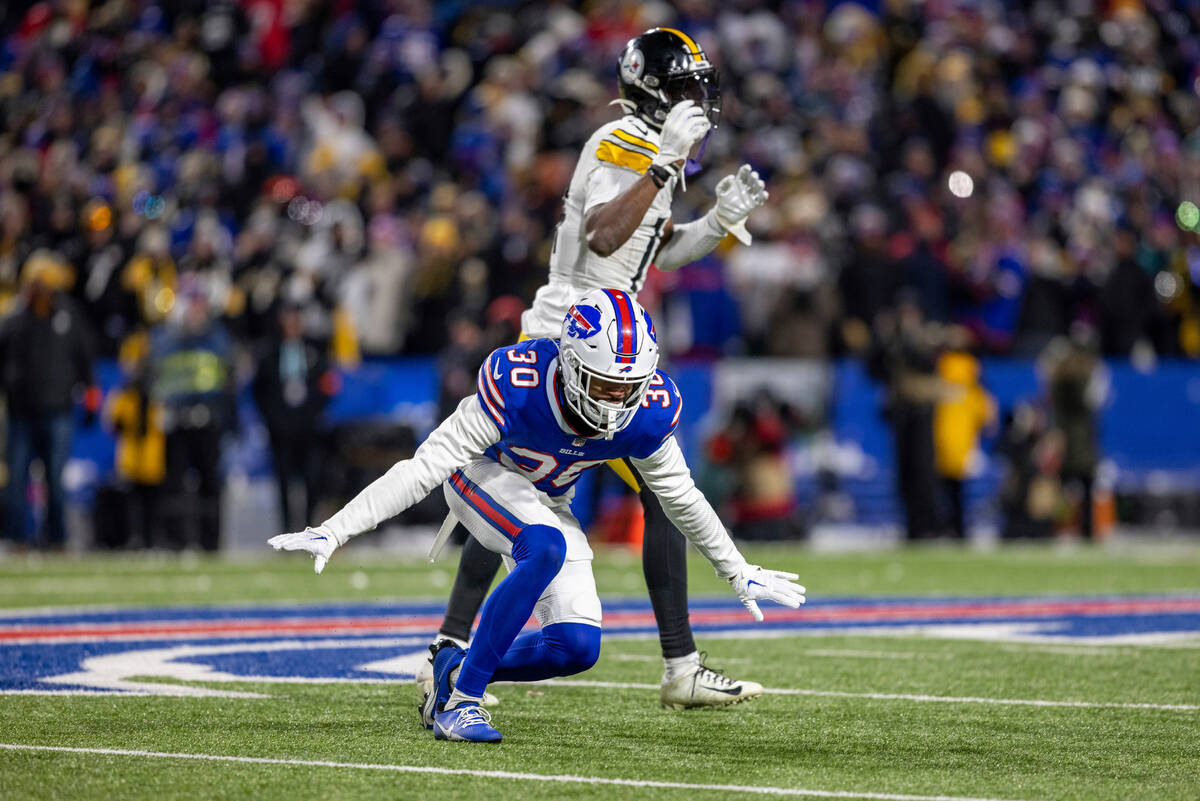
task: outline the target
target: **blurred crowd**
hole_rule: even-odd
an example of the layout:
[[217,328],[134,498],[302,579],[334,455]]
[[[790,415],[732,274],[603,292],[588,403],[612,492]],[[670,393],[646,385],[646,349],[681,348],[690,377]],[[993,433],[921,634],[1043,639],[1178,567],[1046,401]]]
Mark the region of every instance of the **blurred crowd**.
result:
[[[642,300],[660,316],[670,355],[860,356],[874,364],[905,302],[925,319],[963,331],[965,351],[1032,356],[1079,323],[1092,329],[1099,352],[1151,363],[1158,357],[1200,358],[1200,246],[1179,201],[1200,191],[1200,3],[1142,2],[736,2],[436,3],[419,0],[94,0],[5,3],[0,12],[0,304],[9,334],[0,356],[13,434],[8,447],[9,532],[26,512],[25,471],[70,444],[71,408],[80,401],[119,435],[118,472],[131,487],[170,485],[196,504],[166,504],[197,529],[186,536],[215,548],[220,528],[212,513],[221,440],[238,426],[233,391],[252,382],[276,455],[311,487],[313,454],[288,450],[338,387],[333,369],[372,355],[441,353],[447,376],[511,335],[511,320],[543,280],[561,196],[586,136],[613,115],[615,59],[627,39],[659,23],[684,29],[702,44],[721,71],[722,116],[704,155],[705,171],[675,203],[681,221],[707,210],[715,181],[747,160],[766,178],[772,196],[750,219],[753,246],[725,248],[679,273],[653,273]],[[89,359],[118,358],[126,379],[122,395],[103,399],[77,389],[95,385]],[[25,336],[71,336],[60,362],[10,346],[21,319]],[[51,373],[61,391],[25,398],[24,381]],[[151,492],[135,513],[162,519]],[[60,541],[61,527],[49,519],[49,541]]]
[[[828,395],[844,390],[833,377],[788,394],[746,381],[737,401],[719,411],[698,463],[698,482],[737,538],[771,540],[806,537],[813,522],[854,522],[870,510],[854,508],[857,501],[868,502],[870,490],[855,498],[846,486],[880,473],[891,478],[904,540],[967,540],[972,522],[996,521],[999,538],[1027,540],[1074,534],[1089,540],[1110,535],[1115,518],[1113,473],[1101,469],[1100,415],[1109,398],[1111,376],[1099,354],[1094,330],[1081,326],[1049,343],[1034,361],[1037,385],[1003,410],[988,388],[981,361],[972,350],[973,336],[966,328],[929,321],[911,296],[902,296],[896,310],[885,313],[879,327],[886,332],[867,356],[866,371],[880,386],[879,405],[866,414],[879,416],[890,433],[892,464],[864,464],[862,449],[835,440],[835,414],[861,430],[863,419],[851,420],[855,400],[843,400],[838,411],[820,406],[834,403]],[[990,488],[973,511],[968,508],[968,483],[979,480]],[[839,447],[851,446],[850,462],[838,456]]]

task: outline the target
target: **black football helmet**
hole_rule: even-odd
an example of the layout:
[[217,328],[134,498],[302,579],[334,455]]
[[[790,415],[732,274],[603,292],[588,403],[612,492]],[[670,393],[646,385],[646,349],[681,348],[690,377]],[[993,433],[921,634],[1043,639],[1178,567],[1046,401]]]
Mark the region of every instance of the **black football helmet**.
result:
[[691,99],[702,108],[715,129],[719,116],[719,75],[699,45],[684,32],[671,28],[654,28],[630,40],[618,60],[617,73],[621,97],[641,119],[656,129],[660,129],[671,107],[682,100]]

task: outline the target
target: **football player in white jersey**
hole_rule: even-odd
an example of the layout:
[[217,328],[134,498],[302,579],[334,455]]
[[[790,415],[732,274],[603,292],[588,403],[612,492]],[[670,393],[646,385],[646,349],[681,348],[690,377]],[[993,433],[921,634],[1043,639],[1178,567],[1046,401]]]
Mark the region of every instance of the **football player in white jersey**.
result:
[[[683,31],[657,27],[629,41],[617,64],[623,116],[599,128],[586,143],[565,196],[562,217],[554,235],[548,283],[537,291],[533,306],[522,315],[522,338],[557,337],[567,308],[586,290],[613,286],[636,297],[651,265],[663,270],[675,270],[708,254],[729,232],[749,244],[744,222],[749,213],[768,198],[764,184],[748,164],[717,183],[715,205],[703,218],[676,226],[671,219],[671,204],[676,187],[684,184],[688,155],[698,148],[719,115],[718,74],[701,47]],[[670,708],[721,706],[761,695],[761,684],[733,679],[702,664],[687,617],[686,543],[629,464],[617,461],[611,466],[641,497],[645,513],[643,548],[644,573],[660,633],[664,662],[660,702]],[[465,646],[476,616],[500,566],[500,558],[471,538],[466,539],[446,615],[437,639],[450,638]],[[416,677],[423,692],[428,692],[434,678],[428,665]]]
[[[447,638],[432,647],[434,681],[422,707],[422,722],[438,739],[497,743],[502,737],[481,705],[490,681],[534,681],[582,672],[593,666],[600,652],[602,611],[591,568],[592,552],[569,506],[575,483],[583,472],[614,458],[630,458],[674,522],[723,577],[756,620],[764,619],[757,601],[770,600],[797,609],[805,600],[805,588],[794,582],[798,575],[748,564],[693,481],[674,436],[683,401],[672,379],[658,368],[658,342],[652,319],[625,291],[598,288],[579,297],[564,316],[557,339],[536,338],[493,351],[480,370],[476,389],[422,444],[411,459],[399,462],[320,526],[271,538],[274,548],[311,552],[318,574],[339,545],[401,512],[443,482],[448,504],[476,541],[505,558],[511,571],[486,600],[476,637],[466,650]],[[539,630],[521,633],[531,615],[538,619]]]

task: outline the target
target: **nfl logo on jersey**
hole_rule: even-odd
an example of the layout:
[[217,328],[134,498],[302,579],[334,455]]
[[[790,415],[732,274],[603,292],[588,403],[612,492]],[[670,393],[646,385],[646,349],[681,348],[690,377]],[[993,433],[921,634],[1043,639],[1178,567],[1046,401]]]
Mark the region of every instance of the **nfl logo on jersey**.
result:
[[581,307],[573,305],[568,311],[566,317],[568,325],[568,335],[585,341],[599,332],[601,315],[600,310],[594,306],[586,305]]

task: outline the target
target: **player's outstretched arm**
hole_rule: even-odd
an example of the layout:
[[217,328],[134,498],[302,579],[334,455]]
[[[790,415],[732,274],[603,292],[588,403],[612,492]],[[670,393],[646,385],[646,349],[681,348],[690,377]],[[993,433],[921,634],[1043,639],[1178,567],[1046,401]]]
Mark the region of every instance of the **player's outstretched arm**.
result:
[[744,244],[751,244],[751,237],[745,227],[745,221],[749,214],[769,197],[764,183],[748,164],[744,164],[737,173],[725,176],[716,186],[716,204],[706,215],[695,221],[674,226],[671,236],[664,238],[664,243],[653,262],[658,270],[672,271],[702,258],[717,246],[727,233],[732,233]]
[[754,565],[747,564],[740,569],[737,574],[728,578],[738,597],[756,621],[762,622],[764,618],[757,601],[762,600],[769,600],[791,608],[797,608],[805,602],[805,587],[794,582],[799,576],[790,572],[770,570]]
[[453,472],[481,454],[500,439],[500,432],[481,407],[477,395],[464,399],[452,414],[430,434],[411,459],[396,463],[389,471],[369,485],[339,511],[318,527],[311,527],[302,532],[278,535],[269,539],[268,543],[277,550],[304,550],[313,555],[315,572],[320,573],[333,552],[351,538],[371,529],[410,507],[451,476]]
[[758,600],[770,600],[795,609],[805,601],[805,588],[793,582],[798,576],[787,572],[768,570],[749,564],[738,550],[709,503],[697,488],[674,436],[669,436],[657,451],[647,458],[631,460],[649,487],[659,499],[667,516],[714,566],[718,575],[729,580],[739,598],[757,621],[763,621],[763,615],[757,604]]
[[269,539],[267,543],[277,550],[285,550],[292,551],[301,550],[310,553],[314,559],[314,569],[316,573],[320,574],[328,560],[339,545],[336,539],[322,526],[308,527],[302,532],[280,534]]
[[747,245],[751,244],[751,237],[745,226],[745,221],[751,212],[765,202],[769,195],[762,180],[749,164],[743,164],[736,174],[726,176],[719,181],[715,189],[716,202],[711,213],[723,228]]

